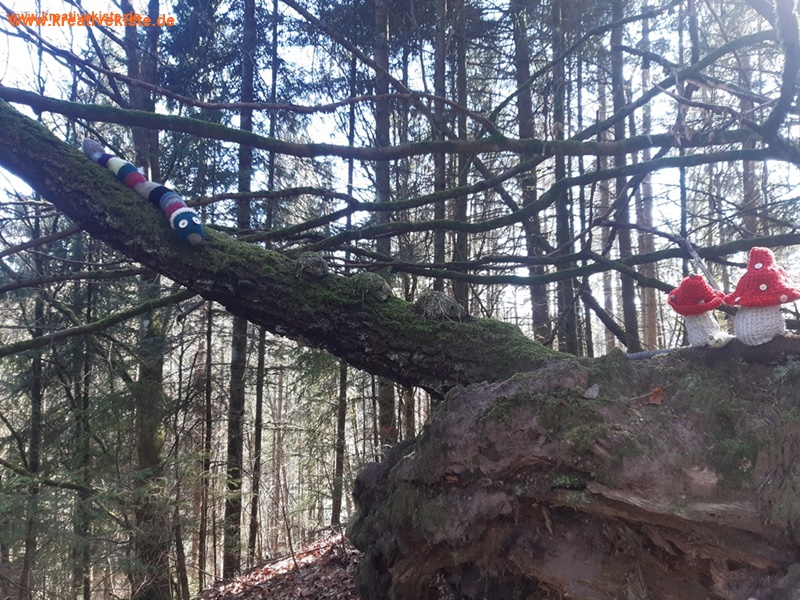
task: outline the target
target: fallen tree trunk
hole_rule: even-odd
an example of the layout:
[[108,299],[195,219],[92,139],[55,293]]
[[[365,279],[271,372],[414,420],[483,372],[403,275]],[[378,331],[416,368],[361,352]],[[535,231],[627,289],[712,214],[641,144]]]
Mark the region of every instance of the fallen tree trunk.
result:
[[561,355],[526,337],[517,326],[493,320],[475,319],[463,322],[446,319],[432,320],[417,312],[411,304],[398,299],[378,300],[357,279],[331,274],[314,275],[306,273],[296,259],[210,230],[206,242],[198,247],[181,247],[160,214],[103,168],[86,158],[79,150],[55,138],[49,131],[0,100],[0,165],[15,174],[92,235],[128,257],[170,278],[209,300],[216,301],[236,315],[267,328],[271,332],[303,340],[316,347],[323,348],[356,367],[406,385],[422,387],[439,397],[454,386],[507,377],[518,371],[536,367]]
[[[800,447],[800,364],[785,355],[796,352],[796,340],[783,338],[765,345],[760,354],[735,342],[726,350],[683,350],[635,362],[619,352],[601,359],[560,361],[536,372],[517,375],[502,383],[474,385],[451,392],[424,433],[415,442],[396,448],[384,462],[371,465],[359,476],[355,492],[359,513],[348,534],[367,555],[358,574],[362,598],[432,599],[444,579],[460,598],[703,599],[795,598],[799,592],[800,474],[797,458]],[[740,356],[778,358],[776,365],[742,362]]]

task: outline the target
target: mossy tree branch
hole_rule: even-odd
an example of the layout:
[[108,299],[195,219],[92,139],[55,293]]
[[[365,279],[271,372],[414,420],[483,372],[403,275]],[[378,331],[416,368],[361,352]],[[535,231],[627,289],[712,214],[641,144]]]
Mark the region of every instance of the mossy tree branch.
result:
[[0,102],[0,164],[26,182],[89,233],[125,255],[183,285],[207,299],[218,302],[234,313],[279,334],[301,338],[318,347],[323,347],[357,367],[405,384],[423,387],[438,395],[456,385],[495,380],[538,367],[548,360],[564,357],[526,338],[517,327],[495,321],[477,319],[468,322],[430,321],[417,314],[409,303],[394,299],[381,303],[362,293],[355,280],[330,274],[317,280],[298,273],[294,262],[282,255],[211,231],[204,246],[191,248],[179,246],[163,217],[100,167],[85,158],[78,150],[58,140],[43,127],[7,105]]

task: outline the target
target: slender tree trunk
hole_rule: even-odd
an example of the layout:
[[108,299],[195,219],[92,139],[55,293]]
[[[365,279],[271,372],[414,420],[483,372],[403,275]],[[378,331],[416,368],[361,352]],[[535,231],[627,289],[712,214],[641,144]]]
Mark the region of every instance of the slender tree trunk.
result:
[[257,551],[260,526],[259,510],[260,504],[262,462],[261,458],[263,426],[263,411],[266,370],[266,330],[262,326],[259,330],[258,349],[258,358],[256,376],[256,391],[253,454],[254,458],[253,463],[251,498],[248,538],[248,561],[252,566],[258,556],[260,560],[260,551]]
[[[609,315],[614,315],[614,290],[612,272],[604,271],[602,275],[603,303],[603,309]],[[597,186],[598,204],[602,214],[606,214],[611,206],[609,181],[600,181]],[[598,97],[598,113],[597,118],[598,122],[603,122],[607,117],[607,102],[606,85],[600,85]],[[604,336],[605,353],[611,352],[616,346],[616,340],[613,332],[607,328],[603,328]],[[611,232],[609,228],[603,228],[601,232],[601,248],[608,248],[611,241]],[[604,156],[597,156],[597,170],[601,172],[608,168],[608,159]],[[598,141],[607,141],[607,132],[601,131],[598,136]]]
[[[627,351],[632,353],[641,351],[635,287],[634,281],[629,275],[620,274],[623,316],[625,326]],[[624,80],[624,57],[621,48],[623,41],[623,25],[614,28],[611,33],[612,83],[612,95],[615,113],[623,109],[626,103]],[[630,212],[627,200],[627,179],[623,176],[616,178],[616,205],[615,218],[622,226],[617,230],[620,258],[626,258],[632,255],[631,237],[630,230],[624,226],[630,222]],[[612,0],[612,22],[620,21],[624,15],[625,0]],[[624,119],[619,119],[614,126],[615,139],[622,140],[626,135],[626,127]],[[615,167],[619,168],[626,164],[626,154],[617,154],[615,158]]]
[[[436,0],[436,17],[434,47],[434,94],[439,98],[445,98],[446,93],[447,18],[448,4],[447,0]],[[435,154],[433,158],[434,162],[434,191],[439,192],[446,189],[446,154]],[[445,230],[437,229],[434,233],[434,262],[438,264],[445,263],[446,257]],[[440,140],[444,138],[442,127],[438,126],[444,119],[444,103],[437,100],[434,104],[434,117],[437,125],[433,127],[433,134],[435,139]],[[437,200],[434,206],[434,220],[444,220],[446,215],[445,200]],[[438,276],[434,281],[434,289],[438,291],[444,291],[444,279]]]
[[283,370],[279,370],[277,377],[277,388],[275,401],[271,408],[271,417],[273,424],[273,430],[271,466],[272,476],[271,503],[269,515],[269,546],[271,555],[275,556],[280,551],[281,525],[281,510],[282,505],[281,500],[283,486],[282,475],[284,468],[283,433],[284,377]]
[[345,443],[346,443],[345,431],[347,406],[348,367],[346,361],[339,361],[339,390],[337,402],[337,414],[335,440],[334,448],[335,452],[333,484],[332,495],[332,506],[331,525],[336,526],[340,524],[342,498],[343,498],[344,478]]
[[[655,288],[643,286],[641,295],[643,331],[642,341],[647,348],[656,348],[658,344],[658,305]],[[648,173],[643,180],[640,187],[640,201],[637,212],[637,222],[645,228],[653,227],[653,203],[652,178]],[[654,234],[646,230],[639,233],[639,254],[648,254],[655,251]],[[649,103],[643,107],[642,118],[642,135],[651,135],[651,107]],[[642,49],[647,53],[650,49],[650,38],[649,19],[644,18],[642,22]],[[650,60],[644,57],[642,67],[642,90],[650,89]],[[644,276],[655,279],[656,273],[655,264],[646,264],[641,266],[641,271]],[[642,160],[645,164],[651,160],[651,152],[649,148],[645,148],[642,154]]]
[[[139,377],[134,389],[138,463],[135,484],[139,493],[134,510],[138,529],[134,537],[135,564],[130,575],[132,586],[132,598],[139,600],[165,600],[171,597],[168,558],[169,537],[163,494],[163,485],[160,478],[161,464],[163,393],[162,384],[164,351],[164,326],[156,313],[149,313],[141,319]],[[140,42],[136,26],[127,26],[125,30],[125,46],[128,75],[156,84],[156,57],[160,28],[154,27],[147,33],[144,57],[140,52]],[[144,168],[151,179],[160,180],[157,139],[149,130],[134,127],[132,131],[134,143],[135,161]],[[152,111],[155,103],[149,92],[141,86],[129,85],[130,106],[139,110]],[[142,281],[141,293],[144,298],[156,298],[161,294],[157,276],[151,276]],[[151,0],[148,7],[148,16],[157,20],[159,9],[158,0]],[[135,11],[129,0],[123,0],[122,8],[125,13]]]
[[[26,467],[28,472],[35,476],[40,471],[40,462],[42,438],[43,383],[43,368],[41,351],[35,351],[31,360],[30,389],[29,395],[31,400],[28,453]],[[32,483],[28,488],[27,508],[24,548],[18,593],[19,600],[30,600],[33,596],[33,566],[37,549],[38,496],[40,491],[38,485]],[[44,335],[44,298],[40,289],[34,299],[34,319],[32,335],[38,337]],[[41,238],[39,210],[38,204],[35,209],[33,239]],[[34,257],[35,272],[44,273],[44,262],[40,254],[36,253]]]
[[[465,0],[457,0],[456,7],[454,36],[456,45],[456,102],[461,106],[466,108],[468,103],[467,92],[467,45]],[[468,260],[469,249],[468,244],[468,237],[466,231],[456,231],[454,241],[453,258],[454,262],[464,262]],[[461,222],[468,222],[468,206],[469,198],[465,196],[460,196],[454,200],[453,211],[453,220]],[[464,187],[468,182],[468,171],[470,156],[460,153],[457,158],[457,186]],[[466,281],[453,280],[453,291],[455,299],[469,312],[469,306],[468,285]],[[464,111],[459,111],[457,117],[457,132],[459,140],[467,140],[467,116]]]
[[[375,102],[376,143],[378,147],[389,147],[391,142],[390,137],[390,104],[387,96],[389,92],[389,9],[388,0],[377,0],[375,6],[375,61],[381,69],[375,75],[376,93],[378,97]],[[382,446],[392,446],[397,440],[396,425],[394,419],[395,398],[393,382],[381,377],[378,382],[380,411],[379,416]],[[386,161],[378,161],[375,166],[376,174],[376,201],[381,202],[391,202],[390,164]],[[391,237],[382,237],[377,242],[377,250],[380,255],[391,256]],[[379,212],[379,221],[383,223],[388,222],[389,212]]]
[[[134,511],[137,526],[134,538],[136,562],[131,574],[132,590],[131,596],[133,600],[169,600],[171,596],[168,558],[171,539],[167,508],[162,481],[163,414],[164,408],[163,376],[165,349],[165,325],[157,312],[149,312],[140,319],[139,363],[138,379],[133,389],[137,442],[137,466],[134,482],[137,494]],[[140,291],[142,302],[160,297],[159,275],[151,275],[142,277]]]
[[412,386],[403,386],[402,393],[404,420],[404,439],[412,439],[416,434],[416,412],[415,391]]
[[[74,460],[79,483],[87,489],[91,486],[90,389],[92,369],[90,348],[85,337],[76,342],[73,358],[74,371],[73,380],[73,394],[75,401],[74,427],[75,451]],[[89,600],[91,595],[91,548],[90,543],[91,515],[90,511],[91,495],[86,491],[78,491],[76,495],[76,500],[73,515],[73,530],[75,538],[71,559],[73,567],[72,580],[73,596]],[[80,285],[76,284],[73,296],[73,308],[76,313],[83,315],[84,322],[89,323],[93,317],[93,287],[91,283],[87,283],[84,291]],[[73,254],[76,264],[93,264],[91,259],[85,256],[84,237],[78,236]]]
[[[232,329],[230,387],[230,400],[228,418],[227,484],[228,492],[225,503],[224,532],[223,578],[230,578],[241,569],[241,544],[243,449],[245,400],[246,386],[245,379],[247,363],[247,340],[248,324],[246,319],[234,316]],[[256,46],[255,0],[245,0],[244,5],[242,56],[241,100],[244,104],[253,102],[254,57]],[[240,145],[239,150],[239,192],[249,192],[251,188],[253,152],[251,147]],[[244,231],[250,227],[251,214],[249,200],[239,200],[237,207],[237,226]],[[252,131],[252,109],[245,108],[240,111],[242,130]]]
[[[528,12],[525,0],[517,0],[512,4],[515,68],[516,83],[520,87],[527,83],[531,76],[530,67],[531,60],[528,33]],[[529,288],[531,303],[532,326],[534,337],[540,341],[549,339],[551,335],[551,326],[547,295],[547,286],[532,284]],[[535,137],[534,120],[531,92],[529,88],[517,94],[518,126],[520,139],[530,139]],[[527,255],[533,257],[543,255],[540,217],[536,215],[523,222]],[[529,205],[538,198],[536,169],[531,169],[522,176],[520,180],[522,203],[523,207]],[[528,267],[528,272],[531,277],[545,274],[544,266],[533,265]],[[520,161],[524,162],[533,158],[532,154],[520,154]]]
[[205,589],[207,568],[207,541],[209,526],[209,514],[211,478],[212,431],[213,421],[212,399],[213,389],[212,356],[213,304],[209,301],[206,306],[205,341],[205,353],[203,383],[203,426],[201,492],[200,513],[198,539],[198,591]]
[[[558,283],[558,330],[559,350],[574,354],[579,354],[577,327],[575,293],[572,279],[566,279]],[[566,88],[564,62],[560,61],[553,66],[553,106],[552,135],[556,141],[565,140],[566,118]],[[573,253],[572,238],[572,215],[569,189],[563,189],[556,201],[556,237],[558,252],[562,254],[569,254]],[[562,14],[562,0],[553,0],[551,10],[553,41],[553,53],[555,57],[562,53],[565,45],[564,36],[564,26]],[[567,177],[566,159],[562,156],[555,156],[555,181],[559,181]],[[575,263],[570,262],[558,265],[560,270],[572,268]]]

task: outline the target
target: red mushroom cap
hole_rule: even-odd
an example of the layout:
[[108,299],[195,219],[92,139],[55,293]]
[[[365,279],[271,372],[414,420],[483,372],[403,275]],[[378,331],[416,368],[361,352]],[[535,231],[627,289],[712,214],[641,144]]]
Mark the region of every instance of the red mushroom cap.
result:
[[702,275],[696,274],[684,278],[680,285],[668,294],[668,304],[679,314],[683,316],[694,316],[717,308],[722,304],[724,293],[711,287]]
[[775,263],[775,257],[770,249],[761,247],[753,247],[750,252],[747,269],[737,284],[735,291],[727,295],[724,299],[726,304],[748,307],[758,307],[775,306],[800,299],[800,290],[792,284],[786,271]]

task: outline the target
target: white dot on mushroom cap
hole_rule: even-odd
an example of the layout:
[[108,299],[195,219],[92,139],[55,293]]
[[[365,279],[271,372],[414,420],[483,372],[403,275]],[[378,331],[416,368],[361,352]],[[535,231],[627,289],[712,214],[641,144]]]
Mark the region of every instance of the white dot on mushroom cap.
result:
[[677,296],[676,295],[672,295],[671,294],[670,299],[674,301],[677,300]]
[[757,263],[754,266],[755,269],[761,269],[763,267],[763,263],[759,263],[761,262]]
[[767,285],[765,284],[761,284],[759,287],[759,288],[761,291],[765,291],[767,289]]
[[698,302],[698,304],[705,304],[705,300],[704,299],[700,299]]
[[783,304],[784,303],[788,301],[788,296],[784,294],[780,296],[780,300]]
[[741,297],[736,297],[734,301],[737,303],[740,301]]

